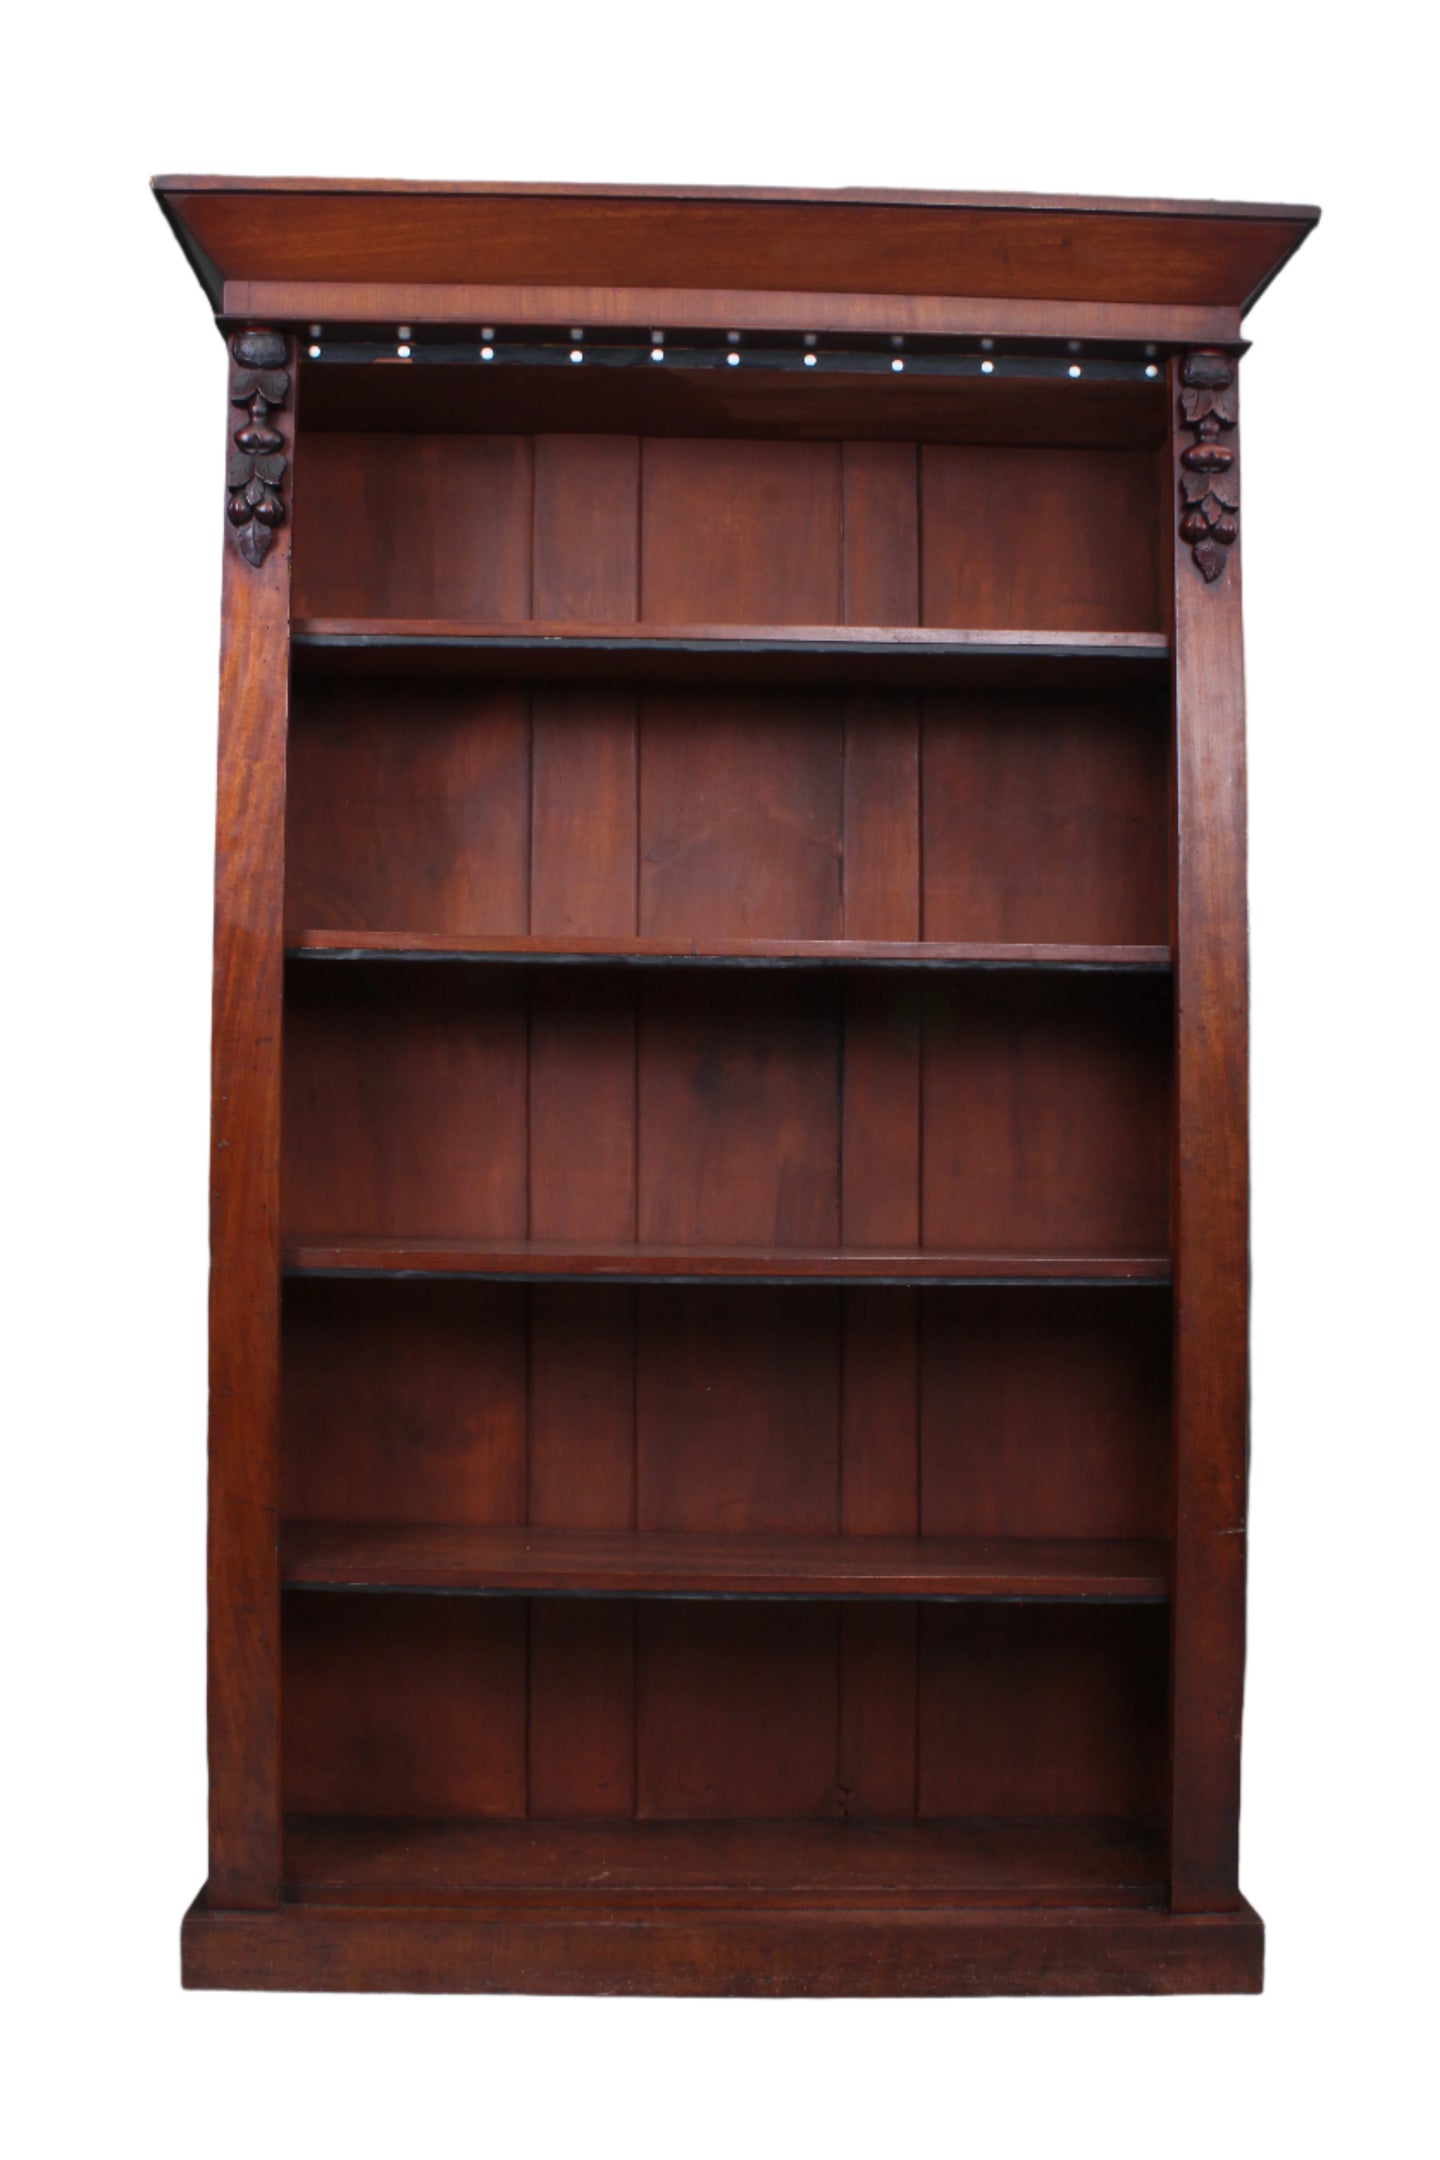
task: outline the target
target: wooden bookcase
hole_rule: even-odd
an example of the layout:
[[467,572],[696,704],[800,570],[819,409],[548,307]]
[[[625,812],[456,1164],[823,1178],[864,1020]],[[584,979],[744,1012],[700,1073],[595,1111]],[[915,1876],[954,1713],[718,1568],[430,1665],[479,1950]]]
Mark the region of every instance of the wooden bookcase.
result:
[[215,997],[210,1525],[210,1876],[182,1931],[191,1986],[756,1993],[1245,1991],[1261,1985],[1262,1927],[1237,1885],[1247,1440],[1246,962],[1237,389],[1242,313],[1316,221],[1306,208],[1031,199],[168,179],[155,188],[229,343]]

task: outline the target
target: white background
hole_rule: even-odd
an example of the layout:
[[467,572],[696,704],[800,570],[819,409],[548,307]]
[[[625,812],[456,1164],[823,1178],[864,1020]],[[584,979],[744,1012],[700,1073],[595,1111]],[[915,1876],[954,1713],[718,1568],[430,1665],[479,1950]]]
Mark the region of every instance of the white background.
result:
[[[1415,9],[1100,5],[652,4],[159,6],[31,10],[8,38],[4,395],[6,1092],[5,1637],[8,1840],[2,1904],[17,2155],[519,2153],[531,2156],[814,2154],[1152,2155],[1416,2150],[1434,1921],[1433,1676],[1426,1658],[1435,1527],[1433,870],[1436,774],[1431,567],[1439,500],[1431,216],[1422,226],[1419,146],[1432,141]],[[1254,989],[1254,1490],[1243,1882],[1269,1924],[1268,1992],[1259,2000],[781,2004],[182,1995],[177,1923],[205,1874],[203,1712],[205,1173],[223,356],[203,299],[146,190],[152,171],[911,186],[1320,201],[1325,222],[1253,315],[1244,387]]]

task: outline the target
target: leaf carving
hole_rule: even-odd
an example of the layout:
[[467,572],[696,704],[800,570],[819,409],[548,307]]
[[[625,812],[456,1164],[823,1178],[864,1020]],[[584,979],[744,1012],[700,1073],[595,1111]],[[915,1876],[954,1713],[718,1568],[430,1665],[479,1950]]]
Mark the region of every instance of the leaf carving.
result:
[[1234,389],[1184,388],[1180,393],[1182,412],[1188,424],[1195,428],[1208,420],[1214,422],[1214,431],[1235,426],[1238,415],[1238,401]]
[[253,567],[258,568],[269,548],[273,536],[270,528],[257,520],[252,519],[237,529],[236,536],[238,550],[244,559]]
[[290,386],[287,340],[277,332],[256,329],[232,337],[229,399],[245,416],[234,431],[227,459],[227,518],[239,555],[252,568],[260,567],[286,514],[282,487],[287,468],[283,435],[269,423],[271,410],[284,405]]
[[1180,539],[1191,548],[1193,559],[1207,586],[1223,577],[1229,549],[1238,541],[1239,492],[1235,449],[1219,439],[1238,424],[1238,389],[1233,361],[1223,352],[1203,351],[1186,356],[1180,371],[1179,414],[1194,440],[1179,450]]

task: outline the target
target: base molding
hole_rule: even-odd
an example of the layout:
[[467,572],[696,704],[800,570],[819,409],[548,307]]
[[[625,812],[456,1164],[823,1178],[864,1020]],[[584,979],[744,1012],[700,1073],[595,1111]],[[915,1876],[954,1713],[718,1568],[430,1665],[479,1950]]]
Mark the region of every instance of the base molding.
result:
[[759,1997],[1258,1993],[1263,1983],[1263,1924],[1248,1903],[1224,1913],[1184,1913],[1154,1909],[769,1909],[610,1911],[556,1907],[285,1905],[266,1911],[212,1910],[203,1891],[182,1923],[182,1974],[185,1987],[353,1992],[715,1995]]

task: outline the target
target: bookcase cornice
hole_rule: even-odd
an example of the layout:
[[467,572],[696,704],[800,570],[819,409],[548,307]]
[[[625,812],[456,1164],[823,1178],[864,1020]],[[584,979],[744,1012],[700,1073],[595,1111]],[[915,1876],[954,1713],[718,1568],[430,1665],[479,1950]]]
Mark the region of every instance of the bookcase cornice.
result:
[[718,313],[741,328],[862,329],[957,335],[972,327],[1012,335],[1129,335],[1198,342],[1224,340],[1319,219],[1310,206],[986,194],[633,188],[162,176],[151,184],[218,316],[358,321],[553,320],[575,310],[579,321],[668,322],[698,327]]

